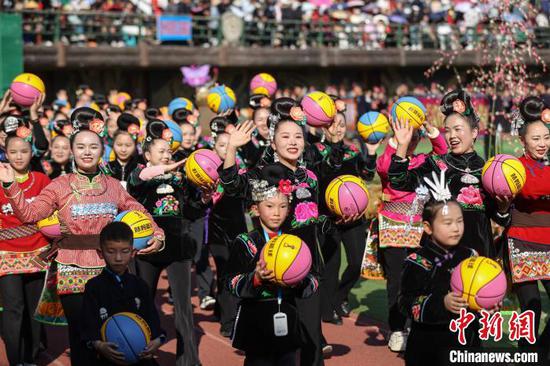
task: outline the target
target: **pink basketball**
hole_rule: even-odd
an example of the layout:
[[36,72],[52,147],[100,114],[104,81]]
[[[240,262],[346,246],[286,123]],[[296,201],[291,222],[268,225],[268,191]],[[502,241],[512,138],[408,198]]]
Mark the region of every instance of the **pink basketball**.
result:
[[507,290],[507,283],[505,274],[500,265],[495,261],[489,258],[478,256],[466,259],[459,264],[453,271],[451,278],[451,289],[457,294],[462,296],[468,303],[470,308],[474,310],[486,309],[490,309],[503,300]]
[[205,149],[200,149],[193,152],[188,158],[185,164],[185,169],[188,180],[198,186],[202,186],[209,185],[217,181],[219,177],[218,171],[217,171],[222,162],[216,153],[211,150]]
[[327,206],[331,212],[340,217],[362,214],[366,211],[369,200],[369,196],[367,187],[364,181],[359,177],[351,175],[342,175],[331,181],[325,192],[325,199]]
[[501,196],[512,197],[520,191],[525,183],[526,179],[526,172],[524,167],[520,160],[510,155],[502,154],[498,154],[487,161],[482,170],[482,181],[484,189],[493,196]]
[[56,210],[53,215],[37,222],[37,226],[41,233],[47,237],[51,239],[61,238],[62,236],[60,224],[58,217],[58,213]]
[[307,275],[311,269],[312,261],[311,253],[307,245],[297,236],[287,234],[283,234],[273,238],[263,246],[260,259],[266,264],[266,269],[273,271],[276,280],[280,285],[287,286],[292,286],[301,282]]
[[275,79],[272,75],[265,73],[256,74],[252,79],[250,83],[250,90],[252,94],[262,94],[268,96],[273,96],[277,89],[277,83]]
[[43,81],[37,76],[33,74],[29,73],[24,73],[17,76],[13,81],[10,87],[12,97],[14,102],[19,105],[25,107],[31,106],[34,102],[41,94],[45,93],[45,87]]
[[336,114],[336,107],[334,102],[330,96],[325,93],[319,91],[315,91],[306,95],[301,101],[301,105],[307,119],[307,124],[313,127],[322,127],[330,124]]

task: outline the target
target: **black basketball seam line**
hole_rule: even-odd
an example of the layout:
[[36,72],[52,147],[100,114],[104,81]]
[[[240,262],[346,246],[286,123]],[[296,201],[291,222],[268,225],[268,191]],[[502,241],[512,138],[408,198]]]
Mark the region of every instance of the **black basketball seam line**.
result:
[[[492,174],[491,179],[492,192],[495,193],[494,181],[494,177],[496,172],[496,168],[498,167],[494,166],[493,165],[493,170]],[[501,164],[502,166],[502,162],[499,161]],[[494,161],[493,159],[493,163],[490,164],[493,164],[494,162]]]
[[[282,273],[281,278],[282,281],[285,274],[288,270],[290,268],[288,268]],[[300,245],[300,249],[298,252],[299,254],[299,251],[301,250],[302,242],[301,240]],[[295,256],[292,262],[293,264],[294,262],[294,261],[296,257],[297,256]]]
[[[500,272],[499,272],[488,282],[484,285],[479,288],[478,291],[482,290],[485,287],[492,281],[496,279],[503,271],[502,267],[498,266],[500,267]],[[480,298],[491,298],[494,296],[489,297],[481,296],[477,296]],[[482,261],[486,261],[485,259]]]
[[[359,207],[351,190],[344,184],[343,186],[344,186],[349,193],[355,205],[357,213],[359,213]],[[356,185],[358,185],[357,184],[353,182],[348,182]],[[347,181],[346,183],[348,183]]]
[[[504,162],[501,162],[501,164],[505,164],[516,172],[520,177],[522,176],[518,170],[510,164],[506,163],[506,161],[502,161]],[[523,181],[523,184],[525,184],[526,178],[521,180]],[[508,158],[507,160],[509,160]]]
[[[120,333],[128,345],[130,350],[133,354],[135,357],[139,359],[139,355],[135,353],[134,349],[133,348],[124,333],[125,332],[120,331]],[[115,323],[119,330],[123,329],[121,327],[114,316],[113,315],[112,319]],[[125,314],[124,316],[126,316]]]
[[[275,277],[276,280],[277,278],[277,265],[278,253],[280,249],[280,244],[278,245],[276,245],[276,251],[274,254],[274,266],[273,270]],[[281,241],[284,234],[282,235],[281,235],[276,239],[274,244],[276,244],[280,241]],[[282,281],[282,276],[281,279]]]
[[[330,193],[336,188],[336,184],[334,184],[327,193],[329,194],[325,194],[325,201],[330,201]],[[336,180],[341,181],[339,177],[338,177],[333,180],[333,181]],[[326,202],[327,204],[328,207],[328,202]],[[326,199],[329,198],[328,200]]]
[[[400,104],[396,102],[396,109],[399,108],[400,108],[411,117],[416,117],[414,116],[413,116],[404,108],[399,105]],[[425,114],[424,110],[423,113]],[[416,123],[416,118],[415,121]],[[419,120],[418,122],[420,122]],[[397,113],[396,114],[397,116]]]
[[[468,291],[466,292],[468,296],[468,301],[471,295],[472,297],[472,295],[470,292],[472,286],[473,280],[474,279],[476,278],[476,275],[481,265],[485,259],[482,259],[481,263],[479,263],[474,272],[474,273],[471,277],[471,281],[469,281],[469,284]],[[474,297],[474,302],[475,300],[475,295]]]

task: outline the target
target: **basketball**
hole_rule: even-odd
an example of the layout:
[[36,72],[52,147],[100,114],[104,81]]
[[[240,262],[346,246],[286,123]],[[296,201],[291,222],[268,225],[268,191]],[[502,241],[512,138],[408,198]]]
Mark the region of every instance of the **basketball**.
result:
[[401,120],[407,119],[412,127],[416,129],[420,128],[426,119],[426,115],[427,111],[425,107],[418,99],[413,97],[408,96],[400,98],[393,104],[391,112],[392,117],[395,123],[396,121]]
[[10,88],[12,97],[14,102],[19,105],[23,107],[27,107],[31,106],[34,102],[40,95],[45,93],[45,86],[42,80],[37,75],[30,73],[22,73],[15,78],[12,82]]
[[219,177],[217,169],[222,164],[221,160],[216,153],[211,150],[205,149],[199,149],[190,154],[185,164],[185,170],[188,180],[195,185],[200,187],[211,184],[217,181]]
[[333,120],[336,113],[336,107],[334,102],[330,96],[325,93],[319,91],[315,91],[308,94],[301,100],[301,105],[307,119],[307,124],[313,127],[321,127],[329,125]]
[[115,104],[118,105],[123,111],[125,108],[125,106],[126,102],[131,100],[131,96],[128,93],[124,92],[120,92],[116,95],[115,100]]
[[270,97],[274,95],[277,89],[277,83],[274,77],[267,73],[262,73],[255,75],[252,79],[250,83],[250,94],[262,94]]
[[356,215],[357,214],[363,214],[367,208],[369,200],[369,195],[367,187],[364,181],[359,177],[351,175],[342,175],[332,180],[329,184],[325,192],[325,199],[327,206],[331,212],[339,217]]
[[125,223],[132,229],[134,236],[134,240],[133,247],[138,250],[145,248],[147,246],[147,242],[152,238],[154,231],[153,225],[150,219],[144,213],[134,210],[129,211],[124,211],[120,213],[115,217],[114,221],[119,221]]
[[146,321],[138,315],[130,312],[120,312],[108,318],[103,324],[101,328],[101,335],[102,341],[114,343],[118,346],[117,351],[123,353],[127,363],[134,364],[140,361],[139,355],[145,348],[152,338],[151,331]]
[[378,142],[383,139],[390,130],[390,125],[388,119],[384,114],[377,112],[372,111],[364,114],[360,117],[357,123],[357,130],[358,132],[365,142],[374,144]]
[[261,259],[265,262],[267,270],[271,270],[275,276],[277,283],[283,286],[292,286],[301,282],[307,275],[311,269],[312,259],[310,251],[306,243],[296,236],[288,234],[283,234],[273,238],[262,248]]
[[485,190],[492,196],[499,196],[512,197],[522,189],[526,181],[526,172],[524,167],[520,160],[510,155],[503,154],[499,154],[494,157],[490,158],[485,164],[482,170],[482,183]]
[[178,124],[171,120],[164,120],[164,122],[168,127],[172,133],[172,137],[170,143],[170,147],[173,152],[174,152],[180,147],[182,140],[182,133],[181,129]]
[[215,113],[223,113],[229,110],[234,108],[236,104],[236,97],[234,91],[230,88],[224,85],[220,85],[210,89],[209,93],[207,96],[207,103],[209,108]]
[[175,111],[180,109],[184,109],[191,113],[192,112],[194,107],[192,102],[188,99],[183,97],[179,97],[174,99],[169,103],[168,108],[168,112],[169,116],[173,116],[172,115]]
[[506,276],[500,265],[495,261],[486,257],[479,256],[469,258],[461,262],[453,271],[451,278],[451,287],[454,292],[462,297],[469,303],[469,307],[473,310],[490,309],[503,300],[507,290]]
[[59,238],[62,236],[61,231],[60,224],[57,211],[55,211],[51,216],[45,219],[41,220],[37,222],[37,226],[41,233],[48,238],[53,239]]

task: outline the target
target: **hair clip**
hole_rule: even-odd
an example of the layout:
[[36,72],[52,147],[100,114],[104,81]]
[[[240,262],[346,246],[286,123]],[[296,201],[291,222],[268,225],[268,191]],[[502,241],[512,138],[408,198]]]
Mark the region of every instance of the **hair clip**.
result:
[[457,113],[463,114],[467,112],[466,104],[461,100],[459,99],[457,99],[452,103],[453,111]]
[[27,142],[31,142],[32,140],[32,131],[28,128],[25,126],[21,126],[16,129],[16,136],[21,138],[25,141]]
[[511,134],[514,135],[518,135],[518,132],[522,127],[525,123],[525,121],[523,118],[518,108],[511,113],[510,117],[511,127],[512,125]]
[[451,199],[452,196],[446,183],[445,176],[445,170],[441,170],[439,180],[436,173],[432,171],[432,180],[426,177],[423,178],[427,185],[431,188],[430,191],[434,200],[440,202],[444,202],[444,206],[442,212],[443,215],[447,215],[448,211],[447,201]]
[[101,137],[104,137],[105,133],[105,122],[98,118],[94,118],[89,124],[89,130],[96,133],[97,134]]
[[546,124],[550,123],[550,110],[549,108],[545,108],[541,113],[541,121],[545,123]]
[[20,122],[20,121],[17,117],[11,116],[7,116],[3,124],[3,128],[5,133],[8,134],[17,130],[19,126]]
[[343,112],[346,111],[346,104],[343,100],[337,99],[335,102],[335,106],[337,111],[339,112]]

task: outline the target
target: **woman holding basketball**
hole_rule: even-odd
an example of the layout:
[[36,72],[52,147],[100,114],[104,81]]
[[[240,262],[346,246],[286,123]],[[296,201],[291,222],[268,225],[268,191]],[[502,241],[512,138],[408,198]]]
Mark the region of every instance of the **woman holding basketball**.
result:
[[[144,207],[137,202],[123,189],[118,181],[102,174],[98,167],[100,158],[103,152],[103,145],[100,135],[105,128],[102,115],[91,108],[83,107],[75,110],[70,117],[76,132],[71,136],[71,145],[77,171],[73,173],[59,177],[43,189],[31,203],[25,199],[24,186],[15,181],[16,173],[10,165],[0,164],[0,177],[5,195],[15,214],[23,222],[32,223],[50,216],[57,210],[63,236],[56,245],[55,252],[48,253],[47,258],[56,258],[50,264],[48,282],[56,288],[47,287],[43,299],[48,291],[55,291],[59,297],[68,324],[72,364],[86,366],[91,353],[80,341],[80,317],[84,287],[88,279],[97,275],[104,266],[104,262],[97,254],[99,231],[121,211],[128,210],[144,211]],[[148,254],[159,250],[164,240],[164,232],[154,224],[155,233],[148,246],[137,253]],[[41,313],[42,308],[39,303],[38,310],[39,316],[53,315]],[[47,305],[46,310],[52,308]]]
[[493,238],[490,219],[503,226],[508,225],[510,218],[509,210],[510,204],[510,198],[502,197],[492,198],[486,193],[481,184],[481,173],[485,161],[474,151],[474,144],[479,132],[479,119],[475,112],[469,96],[462,90],[455,90],[444,96],[441,102],[441,109],[444,115],[445,138],[450,148],[450,152],[442,155],[433,155],[429,157],[419,166],[409,170],[410,163],[407,152],[414,135],[414,128],[406,121],[391,121],[397,146],[389,168],[388,175],[391,189],[413,193],[422,182],[422,177],[429,176],[434,172],[445,171],[448,185],[453,198],[460,204],[464,212],[464,219],[465,225],[468,229],[461,240],[461,244],[476,250],[480,255],[494,258],[496,254]]
[[[32,364],[37,360],[39,351],[41,325],[33,317],[42,290],[47,263],[41,260],[34,260],[41,254],[49,249],[49,242],[38,230],[35,224],[24,224],[16,215],[5,193],[1,191],[0,196],[0,292],[3,301],[2,337],[5,343],[7,356],[10,365],[14,365],[27,363]],[[32,154],[31,138],[20,138],[15,132],[7,136],[5,144],[7,158],[11,167],[15,174],[15,179],[21,187],[24,199],[33,200],[50,182],[49,178],[42,173],[29,171],[29,166]]]
[[143,146],[144,156],[148,166],[140,165],[129,175],[128,192],[140,202],[154,219],[157,225],[164,230],[166,247],[162,252],[136,258],[136,267],[138,275],[148,284],[150,293],[154,300],[161,271],[166,269],[174,303],[177,343],[176,365],[194,365],[199,364],[198,352],[195,340],[191,299],[191,263],[196,250],[194,243],[186,234],[187,225],[183,225],[184,219],[195,219],[204,215],[206,204],[211,198],[203,194],[202,203],[192,197],[182,173],[178,169],[185,161],[170,163],[172,156],[169,142],[162,138],[167,127],[161,120],[152,120],[146,127],[147,135]]
[[[335,229],[330,234],[325,236],[321,246],[325,263],[321,293],[322,301],[322,321],[338,324],[342,324],[342,316],[348,317],[350,312],[348,304],[348,295],[361,274],[361,265],[365,248],[366,236],[366,220],[361,216],[349,223],[337,225]],[[327,187],[333,179],[341,175],[348,174],[360,177],[366,181],[372,180],[376,167],[376,150],[381,143],[367,144],[367,157],[363,157],[355,145],[349,145],[343,142],[346,133],[345,106],[341,100],[336,100],[336,105],[340,107],[332,123],[327,127],[322,128],[324,135],[323,142],[318,142],[313,145],[323,159],[328,157],[335,150],[339,150],[338,154],[342,156],[342,162],[339,168],[334,168],[319,177],[320,192],[326,192]],[[341,241],[345,249],[347,261],[347,266],[339,282],[339,273],[341,261]],[[320,214],[331,215],[324,199],[320,199]]]
[[[539,280],[545,289],[548,297],[550,294],[550,270],[548,266],[550,254],[550,167],[546,163],[546,157],[550,144],[550,133],[546,123],[550,123],[550,108],[539,97],[528,97],[519,105],[519,112],[516,116],[514,126],[517,130],[524,149],[524,155],[519,158],[525,168],[526,174],[526,181],[521,191],[516,195],[511,213],[511,224],[507,231],[509,268],[514,290],[518,297],[522,311],[531,310],[535,313],[535,335],[539,329],[541,314],[541,295],[539,291]],[[537,346],[546,351],[550,348],[550,323],[547,323],[544,331],[537,339]],[[527,342],[521,340],[519,346],[528,346]]]
[[[396,153],[397,145],[396,137],[392,137],[389,141],[383,153],[378,160],[376,169],[380,177],[383,192],[382,197],[383,204],[378,216],[379,240],[379,246],[381,250],[381,262],[387,282],[388,314],[388,322],[391,332],[387,347],[394,352],[404,352],[407,341],[407,333],[405,328],[407,317],[398,309],[397,298],[401,282],[401,276],[404,260],[411,251],[419,247],[423,231],[421,216],[424,201],[415,192],[397,190],[391,187],[388,174],[393,155]],[[444,155],[447,151],[447,144],[437,128],[426,123],[420,130],[414,130],[410,143],[406,151],[406,155],[409,162],[409,170],[420,166],[432,155]],[[432,145],[432,152],[428,154],[414,154],[422,135],[428,136]]]
[[[284,170],[281,189],[286,192],[292,192],[290,213],[282,226],[282,231],[299,236],[310,248],[313,259],[313,272],[320,273],[322,265],[321,255],[317,242],[317,225],[321,225],[325,230],[331,223],[323,217],[318,214],[318,184],[317,175],[311,170],[305,167],[303,161],[303,156],[305,145],[305,135],[304,130],[305,116],[297,102],[290,98],[279,98],[271,104],[270,125],[271,148],[275,162],[264,167],[277,166]],[[225,194],[249,199],[250,190],[249,179],[260,179],[263,167],[259,166],[243,174],[239,175],[236,163],[236,150],[249,142],[254,128],[253,121],[247,121],[237,126],[230,136],[226,158],[220,173],[220,179],[224,188]],[[306,330],[308,343],[301,349],[301,359],[303,365],[319,365],[323,363],[321,349],[321,329],[320,300],[318,295],[314,294],[311,298],[297,301],[301,319]],[[335,152],[325,159],[316,160],[316,171],[328,170],[337,165],[341,159]]]

